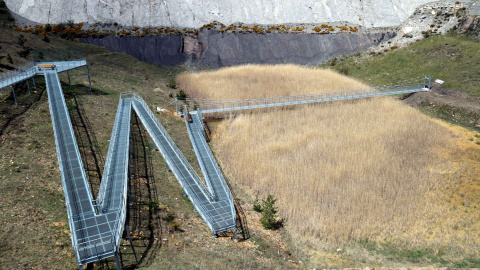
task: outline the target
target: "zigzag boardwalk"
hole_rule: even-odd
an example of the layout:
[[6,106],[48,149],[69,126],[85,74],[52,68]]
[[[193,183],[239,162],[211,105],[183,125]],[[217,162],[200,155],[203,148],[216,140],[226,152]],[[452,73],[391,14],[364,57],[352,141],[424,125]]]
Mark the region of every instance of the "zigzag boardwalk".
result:
[[398,86],[381,89],[369,89],[293,97],[285,97],[255,100],[225,101],[187,100],[203,107],[189,114],[185,109],[184,116],[187,130],[202,171],[205,177],[205,183],[198,175],[185,158],[143,99],[134,93],[121,93],[97,200],[93,198],[74,133],[66,104],[57,73],[87,65],[85,60],[65,62],[39,63],[23,71],[9,74],[0,81],[0,89],[11,85],[15,95],[13,84],[32,78],[36,75],[45,75],[50,110],[55,137],[56,146],[70,227],[73,247],[79,268],[84,264],[115,256],[117,268],[121,268],[117,255],[127,216],[127,205],[131,116],[133,110],[152,138],[170,169],[176,177],[195,207],[215,236],[219,233],[233,229],[237,232],[236,209],[231,191],[206,141],[206,136],[202,113],[209,113],[261,108],[348,99],[428,91],[430,88],[421,88],[427,84],[427,77],[422,85]]

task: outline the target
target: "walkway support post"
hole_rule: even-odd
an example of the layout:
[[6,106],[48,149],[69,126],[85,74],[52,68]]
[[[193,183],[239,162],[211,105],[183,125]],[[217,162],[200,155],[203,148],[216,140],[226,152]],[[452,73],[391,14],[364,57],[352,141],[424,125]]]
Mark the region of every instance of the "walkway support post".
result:
[[12,86],[12,90],[14,99],[15,105],[17,105],[17,101],[14,87],[12,84],[11,88]]
[[92,95],[92,90],[90,77],[88,65],[85,65],[87,70],[87,74],[89,83],[90,92]]
[[32,77],[32,80],[34,88],[36,89],[36,85],[34,77]]
[[176,112],[177,117],[178,115],[178,106],[177,102],[178,100],[176,96],[175,98],[175,102]]
[[118,256],[118,251],[116,251],[115,254],[115,260],[117,269],[120,270],[122,269],[121,266]]
[[28,79],[25,81],[27,82],[27,86],[29,94],[31,94],[31,92]]
[[67,74],[69,83],[69,87],[71,88],[71,81],[69,73],[69,70],[67,70]]

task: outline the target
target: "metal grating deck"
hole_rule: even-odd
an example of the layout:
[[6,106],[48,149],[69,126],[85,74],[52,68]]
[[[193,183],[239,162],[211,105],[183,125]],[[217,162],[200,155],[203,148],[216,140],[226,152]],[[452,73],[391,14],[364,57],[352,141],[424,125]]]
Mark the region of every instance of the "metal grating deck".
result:
[[228,186],[212,152],[205,139],[203,121],[200,111],[191,112],[192,123],[188,122],[187,117],[184,118],[191,141],[198,160],[208,186],[213,193],[216,200],[212,205],[213,207],[207,209],[209,215],[213,217],[213,222],[212,226],[219,232],[235,228],[236,224],[235,215],[235,210],[232,195]]

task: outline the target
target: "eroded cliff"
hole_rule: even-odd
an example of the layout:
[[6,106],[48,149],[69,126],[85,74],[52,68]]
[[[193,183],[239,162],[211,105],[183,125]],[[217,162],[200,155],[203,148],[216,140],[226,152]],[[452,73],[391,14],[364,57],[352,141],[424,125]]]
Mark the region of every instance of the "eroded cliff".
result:
[[116,22],[122,25],[131,26],[155,26],[188,27],[197,28],[214,20],[227,24],[238,22],[262,24],[302,23],[345,22],[371,27],[387,27],[399,25],[413,13],[416,7],[431,1],[427,0],[308,0],[301,1],[281,0],[188,0],[181,1],[171,0],[85,0],[81,1],[61,0],[6,0],[7,7],[16,14],[34,22],[44,24],[48,23],[55,24],[69,21],[94,23],[99,22]]

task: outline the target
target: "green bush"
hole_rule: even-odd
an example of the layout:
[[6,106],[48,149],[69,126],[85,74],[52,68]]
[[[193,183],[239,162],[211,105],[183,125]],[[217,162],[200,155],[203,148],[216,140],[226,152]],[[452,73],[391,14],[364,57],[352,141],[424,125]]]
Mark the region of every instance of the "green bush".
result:
[[180,90],[179,93],[176,94],[176,97],[181,100],[185,100],[187,97],[186,93],[182,90]]
[[277,218],[278,218],[278,209],[275,205],[276,200],[272,195],[268,195],[266,200],[263,200],[262,206],[261,208],[262,212],[262,216],[260,220],[264,229],[271,230],[277,229],[279,227],[280,223]]
[[260,201],[257,199],[256,199],[253,205],[253,210],[260,213],[261,211],[262,213],[262,207]]
[[170,88],[175,89],[177,88],[175,79],[173,78],[171,78],[168,85],[166,85]]

